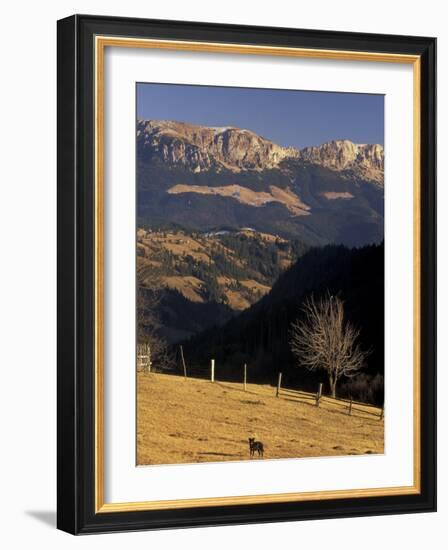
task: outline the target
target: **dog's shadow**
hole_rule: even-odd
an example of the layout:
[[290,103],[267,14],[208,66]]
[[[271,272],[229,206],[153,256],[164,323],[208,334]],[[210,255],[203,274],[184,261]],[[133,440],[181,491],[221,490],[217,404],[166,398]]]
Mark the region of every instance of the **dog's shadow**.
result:
[[234,457],[238,457],[241,455],[239,454],[229,453],[211,452],[202,452],[198,454],[204,456],[221,456]]

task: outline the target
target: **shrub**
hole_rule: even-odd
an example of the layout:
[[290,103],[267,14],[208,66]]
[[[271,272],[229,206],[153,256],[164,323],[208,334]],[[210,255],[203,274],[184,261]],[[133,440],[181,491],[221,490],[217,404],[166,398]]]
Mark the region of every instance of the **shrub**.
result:
[[374,376],[362,373],[352,379],[350,379],[341,384],[339,393],[341,397],[347,398],[351,397],[355,400],[380,406],[382,406],[384,402],[384,377],[379,373]]

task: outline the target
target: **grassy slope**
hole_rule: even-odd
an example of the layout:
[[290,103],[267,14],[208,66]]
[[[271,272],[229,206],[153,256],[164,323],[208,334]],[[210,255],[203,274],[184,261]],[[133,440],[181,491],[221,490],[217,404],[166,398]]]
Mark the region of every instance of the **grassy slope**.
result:
[[254,436],[265,444],[265,459],[376,453],[384,453],[384,423],[379,418],[361,411],[353,411],[353,416],[348,416],[347,409],[324,398],[320,407],[314,407],[311,394],[302,394],[303,398],[299,400],[286,392],[279,398],[275,398],[275,390],[272,386],[249,384],[245,393],[241,384],[215,382],[158,374],[138,374],[137,381],[137,439],[137,464],[158,464],[240,460],[249,458],[247,437]]

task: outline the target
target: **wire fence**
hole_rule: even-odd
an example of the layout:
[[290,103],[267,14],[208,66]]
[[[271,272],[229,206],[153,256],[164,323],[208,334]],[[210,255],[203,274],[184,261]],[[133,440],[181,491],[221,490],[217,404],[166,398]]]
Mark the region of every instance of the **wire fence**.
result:
[[[280,385],[278,385],[276,395],[283,398],[306,402],[318,407],[324,402],[326,407],[338,409],[345,412],[349,415],[372,416],[382,421],[384,417],[384,405],[381,407],[367,403],[365,403],[351,399],[338,398],[328,395],[322,394],[322,384],[319,384],[318,388],[315,394],[290,388],[283,388],[280,381]],[[282,381],[280,375],[278,380]]]
[[[316,393],[309,392],[294,388],[282,386],[282,373],[279,371],[277,382],[273,389],[273,393],[276,397],[310,404],[319,408],[323,402],[327,408],[338,410],[352,416],[374,417],[380,420],[384,420],[384,404],[381,408],[372,404],[357,401],[351,398],[339,398],[323,394],[323,384],[319,382]],[[141,372],[178,375],[186,378],[209,380],[213,383],[220,378],[214,358],[208,366],[203,366],[187,364],[183,352],[182,345],[180,349],[180,360],[170,365],[153,365],[151,361],[151,351],[148,344],[138,345],[137,352],[137,370]],[[241,381],[242,387],[246,392],[248,381],[248,365],[244,363],[241,367]]]

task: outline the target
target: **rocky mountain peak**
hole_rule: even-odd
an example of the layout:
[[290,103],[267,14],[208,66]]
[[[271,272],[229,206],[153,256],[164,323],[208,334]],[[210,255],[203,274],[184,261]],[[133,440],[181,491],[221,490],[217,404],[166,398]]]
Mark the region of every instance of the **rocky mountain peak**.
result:
[[314,164],[318,164],[337,171],[349,171],[367,179],[382,185],[384,174],[384,150],[382,146],[378,144],[356,144],[348,140],[334,140],[318,146],[307,147],[300,150],[300,159]]
[[139,151],[145,156],[157,156],[166,162],[170,162],[188,167],[197,172],[207,170],[211,168],[224,168],[237,172],[244,170],[262,170],[272,168],[278,165],[284,158],[298,155],[297,149],[289,148],[284,148],[264,138],[249,130],[232,127],[208,127],[180,122],[169,121],[139,120],[137,124],[137,136]]

